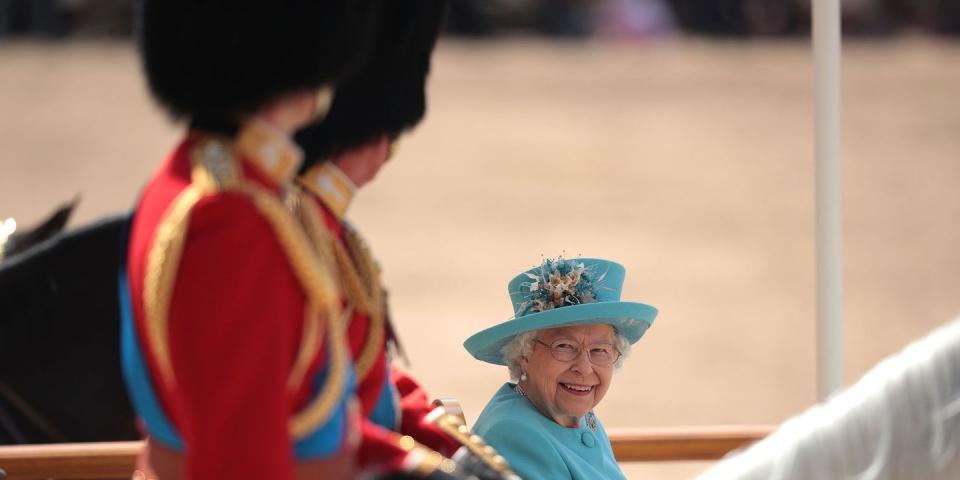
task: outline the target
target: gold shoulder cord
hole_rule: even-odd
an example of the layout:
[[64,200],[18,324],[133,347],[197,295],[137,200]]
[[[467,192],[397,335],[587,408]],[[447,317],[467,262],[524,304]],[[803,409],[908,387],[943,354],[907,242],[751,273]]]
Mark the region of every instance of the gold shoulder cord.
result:
[[318,213],[320,208],[312,198],[295,187],[288,199],[289,203],[288,208],[295,213],[306,233],[311,247],[320,260],[331,272],[337,283],[338,288],[342,290],[335,254],[333,250],[334,240],[333,236],[326,228]]
[[345,289],[361,311],[367,314],[369,318],[367,341],[355,361],[359,381],[367,376],[384,347],[385,325],[385,305],[379,270],[368,248],[356,230],[344,224],[344,242],[346,247],[340,242],[334,242],[338,266],[345,285]]
[[348,298],[358,311],[369,316],[369,327],[366,341],[355,361],[358,382],[362,381],[370,371],[383,348],[385,333],[385,304],[383,291],[381,286],[380,271],[366,244],[357,232],[347,224],[344,224],[344,241],[340,242],[329,233],[319,217],[319,206],[309,193],[299,189],[295,194],[293,206],[300,216],[320,255],[327,258],[332,257],[344,291]]
[[221,185],[235,182],[237,177],[236,168],[228,151],[222,143],[210,141],[199,145],[192,153],[192,157],[206,159],[210,164],[209,170],[192,169],[192,183],[183,190],[168,207],[158,225],[153,243],[147,255],[143,297],[147,340],[156,357],[163,383],[172,388],[175,383],[168,347],[168,321],[170,301],[185,241],[191,211],[196,203],[206,194],[215,192]]
[[[299,386],[319,348],[321,338],[325,337],[330,353],[330,372],[320,394],[290,421],[291,435],[297,439],[303,438],[328,420],[346,387],[344,371],[349,354],[345,341],[343,321],[340,317],[338,290],[331,274],[314,252],[307,238],[283,204],[276,196],[260,187],[242,180],[232,151],[220,141],[210,140],[200,144],[193,153],[192,184],[182,191],[170,206],[159,224],[155,240],[148,254],[145,282],[144,301],[149,343],[156,353],[163,380],[173,387],[175,381],[169,356],[167,331],[170,300],[186,236],[190,212],[198,200],[207,194],[228,191],[237,192],[248,196],[273,229],[307,297],[301,344],[287,383],[289,388],[294,389]],[[328,334],[324,335],[320,322],[321,315],[327,319]]]

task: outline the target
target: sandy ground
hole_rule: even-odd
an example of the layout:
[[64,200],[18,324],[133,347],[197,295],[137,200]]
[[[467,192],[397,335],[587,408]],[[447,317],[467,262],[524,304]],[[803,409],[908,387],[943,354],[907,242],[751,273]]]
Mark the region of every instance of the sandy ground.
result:
[[[505,283],[544,256],[600,256],[622,262],[628,270],[624,297],[657,305],[662,314],[625,364],[598,410],[607,428],[779,422],[815,402],[815,332],[811,60],[805,43],[721,43],[676,39],[643,44],[554,44],[517,40],[482,43],[442,42],[436,55],[429,116],[420,129],[403,141],[398,156],[357,200],[350,217],[367,236],[383,265],[394,315],[418,376],[434,394],[457,396],[472,420],[505,377],[507,370],[473,361],[460,345],[469,334],[511,316]],[[960,45],[912,38],[849,46],[844,53],[843,122],[845,377],[850,384],[883,357],[960,313],[960,98]],[[132,47],[120,43],[72,45],[0,44],[0,214],[30,225],[56,204],[80,193],[82,200],[75,224],[131,207],[141,185],[179,133],[145,94]],[[688,478],[710,464],[625,465],[631,478]]]

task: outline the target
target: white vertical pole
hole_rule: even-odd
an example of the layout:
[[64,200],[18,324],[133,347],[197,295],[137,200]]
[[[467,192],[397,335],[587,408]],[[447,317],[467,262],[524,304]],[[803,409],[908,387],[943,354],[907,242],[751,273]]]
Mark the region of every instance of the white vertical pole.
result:
[[841,43],[840,0],[813,0],[813,41],[816,83],[815,144],[816,166],[816,221],[817,347],[818,396],[821,401],[842,388],[843,350],[842,321],[842,219],[840,153],[840,49]]

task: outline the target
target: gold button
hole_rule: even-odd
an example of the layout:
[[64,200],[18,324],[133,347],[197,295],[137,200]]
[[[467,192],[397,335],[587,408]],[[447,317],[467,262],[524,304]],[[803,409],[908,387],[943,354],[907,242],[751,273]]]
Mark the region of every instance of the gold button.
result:
[[456,471],[457,467],[456,463],[453,460],[445,458],[440,464],[439,469],[445,473],[452,474]]
[[416,443],[414,439],[411,436],[405,435],[399,439],[399,444],[401,448],[407,451],[411,450],[415,447]]

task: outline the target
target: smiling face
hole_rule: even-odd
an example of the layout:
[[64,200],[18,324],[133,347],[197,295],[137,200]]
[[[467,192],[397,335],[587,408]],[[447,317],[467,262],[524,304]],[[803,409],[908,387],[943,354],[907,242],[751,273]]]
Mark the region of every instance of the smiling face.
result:
[[[609,387],[614,364],[599,367],[589,361],[587,347],[603,345],[612,347],[616,345],[613,326],[602,324],[554,328],[541,331],[533,345],[532,353],[520,360],[522,371],[526,373],[528,379],[520,383],[529,399],[539,411],[559,424],[569,427],[577,427],[580,419],[600,402]],[[562,343],[582,347],[579,355],[568,363],[555,359],[548,345],[556,345]]]

